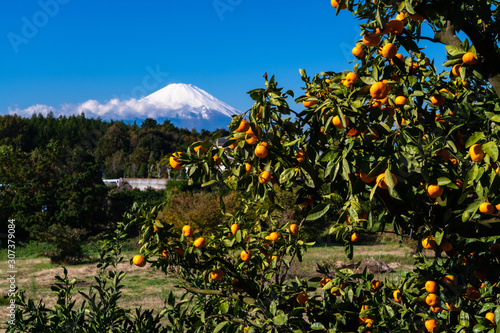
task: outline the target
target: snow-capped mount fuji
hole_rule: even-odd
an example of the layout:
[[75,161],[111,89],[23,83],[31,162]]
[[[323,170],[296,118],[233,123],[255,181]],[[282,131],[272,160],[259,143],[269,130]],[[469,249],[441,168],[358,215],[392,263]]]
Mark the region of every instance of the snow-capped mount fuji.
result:
[[139,100],[139,104],[146,109],[155,109],[156,120],[160,122],[168,119],[178,127],[192,129],[190,128],[213,130],[220,128],[226,128],[231,120],[231,116],[242,113],[240,111],[219,100],[205,91],[191,84],[175,83],[167,86]]

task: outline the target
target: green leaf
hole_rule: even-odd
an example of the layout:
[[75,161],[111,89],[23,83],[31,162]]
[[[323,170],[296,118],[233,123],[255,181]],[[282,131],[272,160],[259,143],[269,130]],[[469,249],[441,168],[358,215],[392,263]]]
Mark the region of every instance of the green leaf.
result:
[[306,220],[310,221],[319,219],[320,218],[326,214],[330,208],[330,204],[321,203],[314,207],[309,213],[306,218]]
[[289,169],[285,169],[281,174],[279,180],[280,183],[283,184],[287,182],[295,176],[296,174],[295,168],[287,168]]
[[213,332],[214,333],[216,333],[222,330],[228,323],[229,322],[225,321],[220,323],[215,327],[215,328]]
[[204,187],[209,186],[217,182],[216,180],[211,180],[207,182],[202,184],[201,186]]
[[325,328],[325,326],[321,323],[317,322],[313,324],[312,323],[311,328],[313,330],[324,330]]
[[446,51],[452,56],[461,56],[459,57],[464,56],[462,55],[466,53],[465,52],[462,48],[452,45],[449,45],[445,46]]
[[449,178],[445,177],[440,177],[439,179],[438,177],[437,184],[439,186],[444,186],[452,182],[451,181]]
[[281,311],[280,311],[281,313],[273,318],[273,323],[278,326],[281,326],[286,324],[288,319],[286,314],[285,314]]
[[498,159],[499,152],[497,144],[494,142],[488,142],[486,143],[481,145],[481,146],[483,150],[492,160],[492,162],[496,162]]
[[444,231],[442,229],[438,229],[440,230],[436,231],[435,235],[435,239],[436,243],[438,246],[442,244],[441,243],[443,239],[444,235]]

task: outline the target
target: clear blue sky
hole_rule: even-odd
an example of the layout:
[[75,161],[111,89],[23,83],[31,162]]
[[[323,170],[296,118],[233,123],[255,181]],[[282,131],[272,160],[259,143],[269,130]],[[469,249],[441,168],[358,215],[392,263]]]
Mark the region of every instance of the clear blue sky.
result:
[[0,114],[6,114],[9,108],[25,108],[35,104],[46,104],[56,108],[65,103],[77,104],[92,99],[104,102],[116,97],[125,99],[151,93],[171,83],[192,83],[239,110],[246,111],[253,103],[245,92],[263,86],[263,73],[274,74],[282,88],[295,90],[296,96],[301,94],[299,87],[303,86],[298,72],[299,68],[305,68],[310,75],[327,70],[339,71],[352,68],[350,51],[359,37],[358,21],[346,10],[336,17],[329,0],[302,1],[294,0],[160,0],[146,1],[46,0],[36,1],[4,1],[0,15],[0,73]]

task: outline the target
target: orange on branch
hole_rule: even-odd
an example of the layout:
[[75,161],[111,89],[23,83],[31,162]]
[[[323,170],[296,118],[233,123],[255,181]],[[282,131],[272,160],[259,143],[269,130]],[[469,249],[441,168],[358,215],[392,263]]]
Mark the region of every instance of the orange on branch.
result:
[[198,238],[193,242],[195,243],[193,243],[196,248],[200,249],[206,246],[206,241],[204,237],[200,237]]
[[[345,128],[339,116],[337,115],[333,117],[332,122],[335,127],[339,129],[343,129]],[[349,120],[345,117],[344,117],[346,125],[347,127],[349,124]]]
[[244,119],[242,119],[237,129],[236,128],[236,132],[238,132],[242,133],[246,132],[250,129],[250,125],[249,122]]
[[210,276],[211,280],[216,281],[221,280],[224,276],[224,272],[218,268],[210,273]]
[[268,150],[268,145],[266,142],[262,142],[258,144],[257,145],[254,151],[255,155],[260,158],[264,158],[268,156],[269,151]]
[[494,207],[491,203],[487,202],[482,202],[479,207],[479,211],[484,214],[489,214],[489,215],[493,214],[494,210]]
[[380,37],[378,34],[369,32],[365,34],[362,39],[363,44],[367,46],[376,46],[380,41]]
[[358,44],[352,50],[352,54],[357,58],[363,58],[365,55],[365,51],[364,51],[362,46]]
[[395,57],[396,55],[398,50],[396,46],[392,43],[386,43],[388,44],[384,45],[381,51],[381,55],[385,58],[389,60]]
[[240,257],[242,261],[246,262],[250,260],[251,258],[251,253],[250,251],[242,250],[240,254]]
[[442,196],[443,192],[444,192],[444,188],[440,186],[431,184],[431,185],[428,186],[426,191],[428,196],[431,198],[435,199]]
[[133,264],[134,264],[139,267],[143,267],[145,266],[146,262],[145,258],[141,255],[135,255],[132,260]]
[[473,144],[469,149],[469,154],[473,162],[482,162],[484,157],[484,152],[481,145],[479,144]]
[[191,226],[189,225],[185,225],[184,227],[183,225],[182,231],[185,237],[189,237],[193,236],[193,230]]
[[475,56],[473,52],[467,52],[462,56],[462,60],[464,64],[468,65],[472,65],[476,64],[478,60]]
[[[383,189],[388,189],[389,187],[385,180],[385,174],[383,173],[379,175],[378,175],[376,179],[376,183],[377,182],[379,187]],[[397,184],[397,177],[393,174],[391,174],[393,178],[394,185],[396,186]]]
[[308,301],[309,298],[307,294],[303,292],[302,292],[297,295],[296,300],[299,304],[305,305]]
[[436,282],[431,280],[427,281],[426,280],[425,286],[425,290],[430,293],[436,293],[438,290],[438,286]]
[[259,182],[259,183],[263,184],[267,184],[271,179],[271,175],[269,171],[265,170],[260,173],[258,178]]
[[239,225],[235,223],[233,224],[232,224],[230,228],[232,235],[235,235],[236,233],[239,229]]
[[373,99],[384,99],[388,94],[390,90],[389,86],[383,82],[379,81],[371,85],[370,89],[370,93]]
[[292,224],[289,226],[289,230],[292,236],[297,236],[299,232],[299,226],[296,224]]
[[181,165],[182,161],[180,158],[180,156],[181,152],[178,152],[174,153],[170,156],[169,161],[170,166],[174,169],[179,170],[183,169],[183,166]]
[[439,331],[439,327],[435,319],[429,319],[425,321],[425,326],[428,332],[432,333],[436,333]]

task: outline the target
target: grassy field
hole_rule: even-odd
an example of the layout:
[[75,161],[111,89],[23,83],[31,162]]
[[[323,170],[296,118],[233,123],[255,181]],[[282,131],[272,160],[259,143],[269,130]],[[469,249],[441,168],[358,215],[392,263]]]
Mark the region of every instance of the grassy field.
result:
[[[407,247],[400,245],[389,237],[365,244],[356,245],[354,258],[350,262],[346,257],[341,246],[316,246],[309,249],[306,253],[302,262],[295,262],[289,272],[290,278],[296,277],[305,278],[319,276],[316,272],[317,264],[328,264],[331,268],[352,267],[357,263],[368,258],[372,258],[391,267],[394,271],[388,274],[375,274],[380,279],[388,278],[394,280],[399,278],[402,272],[411,270],[413,262],[412,250]],[[176,278],[147,267],[141,268],[132,265],[126,260],[119,265],[119,269],[126,272],[124,283],[123,296],[119,304],[125,308],[132,308],[141,307],[151,309],[162,308],[166,295],[170,290],[179,295],[184,291],[176,287]],[[54,280],[55,275],[63,276],[62,266],[51,264],[49,258],[45,258],[40,254],[49,245],[31,243],[17,249],[16,258],[16,283],[19,289],[26,289],[26,296],[38,300],[42,299],[47,306],[54,305],[57,296],[49,289]],[[97,244],[92,244],[87,248],[91,253],[91,259],[88,263],[72,266],[67,266],[69,278],[78,278],[76,290],[86,292],[91,284],[95,283],[93,276],[97,275],[98,270],[96,266],[97,250]],[[123,254],[127,260],[137,254],[138,248],[134,240],[125,245]],[[7,317],[6,300],[2,296],[0,313],[3,319]],[[4,279],[0,281],[0,288],[5,296],[8,289],[8,281]],[[7,265],[7,252],[2,250],[1,255]],[[82,296],[75,292],[75,299],[82,301]]]

